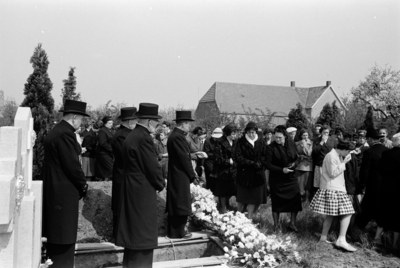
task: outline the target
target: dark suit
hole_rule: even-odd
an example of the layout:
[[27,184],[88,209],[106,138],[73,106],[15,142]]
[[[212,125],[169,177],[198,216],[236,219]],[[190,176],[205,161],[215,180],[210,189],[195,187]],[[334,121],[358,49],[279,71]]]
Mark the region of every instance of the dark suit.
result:
[[112,193],[111,206],[114,218],[113,221],[114,233],[115,237],[117,227],[118,209],[120,201],[122,183],[123,179],[123,173],[124,169],[123,162],[123,145],[127,136],[132,130],[122,125],[118,129],[113,137],[111,144],[112,144],[113,154],[115,158],[113,168],[112,189]]
[[195,174],[191,162],[189,146],[183,131],[177,128],[175,128],[169,136],[167,144],[167,149],[169,154],[168,171],[167,197],[166,210],[168,213],[168,237],[173,238],[179,238],[185,236],[184,227],[186,223],[187,217],[191,215],[192,211],[191,206],[191,202],[190,183],[192,183],[196,175]]
[[357,224],[360,229],[365,228],[368,223],[372,218],[376,220],[379,210],[379,188],[381,180],[381,176],[378,171],[379,167],[378,164],[382,156],[382,152],[390,150],[380,143],[374,143],[370,148],[365,150],[363,154],[362,162],[360,170],[360,184],[362,189],[366,188],[365,189],[365,194],[363,199],[361,205],[362,212],[357,219]]
[[118,215],[118,225],[116,235],[116,245],[125,247],[124,260],[124,267],[151,267],[153,251],[158,245],[157,206],[157,196],[156,191],[160,191],[165,187],[165,182],[162,176],[161,168],[158,163],[157,156],[154,146],[153,140],[147,128],[137,123],[135,128],[127,136],[123,145],[123,163],[124,169],[120,203]]
[[[86,184],[85,176],[82,170],[79,160],[79,153],[80,147],[77,141],[74,128],[67,122],[63,120],[48,133],[44,143],[44,157],[41,175],[43,182],[43,236],[47,238],[49,245],[48,255],[52,259],[54,263],[52,267],[73,267],[74,246],[77,238],[78,214],[79,201],[82,191]],[[67,253],[61,259],[56,256],[52,256],[55,248],[63,247],[65,245]],[[54,255],[65,254],[59,252]]]

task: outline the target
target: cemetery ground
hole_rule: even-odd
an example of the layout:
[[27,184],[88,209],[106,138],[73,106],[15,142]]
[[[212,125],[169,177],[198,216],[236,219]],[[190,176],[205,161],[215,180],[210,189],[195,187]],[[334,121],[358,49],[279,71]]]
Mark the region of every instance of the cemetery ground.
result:
[[[322,268],[364,267],[371,268],[384,267],[391,268],[400,267],[400,251],[391,249],[393,233],[385,233],[382,240],[383,246],[377,246],[372,243],[377,225],[371,221],[364,232],[358,232],[351,237],[347,237],[348,242],[356,246],[358,250],[353,253],[338,249],[332,244],[322,243],[318,243],[319,238],[322,228],[324,216],[315,213],[310,210],[308,204],[303,206],[303,211],[298,214],[297,222],[297,226],[300,231],[299,233],[295,233],[288,231],[286,227],[289,220],[285,214],[281,214],[281,231],[277,233],[277,236],[285,236],[290,235],[293,243],[297,244],[297,251],[301,254],[302,260],[300,264],[288,263],[283,263],[278,267],[288,267],[293,268],[297,267]],[[267,204],[261,206],[258,214],[254,216],[253,220],[265,234],[273,234],[273,223],[270,199]],[[332,231],[328,237],[328,241],[336,241],[339,228]]]

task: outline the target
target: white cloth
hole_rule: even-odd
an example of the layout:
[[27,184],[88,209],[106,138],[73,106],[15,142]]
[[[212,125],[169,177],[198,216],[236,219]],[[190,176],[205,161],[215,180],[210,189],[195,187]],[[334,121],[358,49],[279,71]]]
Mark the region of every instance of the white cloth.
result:
[[257,141],[258,137],[257,133],[256,135],[255,133],[255,137],[252,141],[246,132],[245,136],[246,140],[254,147],[255,145],[255,141]]

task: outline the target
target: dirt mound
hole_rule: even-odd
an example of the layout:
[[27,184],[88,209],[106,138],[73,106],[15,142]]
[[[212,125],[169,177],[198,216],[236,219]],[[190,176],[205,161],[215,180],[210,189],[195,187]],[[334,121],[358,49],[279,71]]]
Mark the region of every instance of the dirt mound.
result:
[[[89,186],[87,197],[80,201],[79,208],[78,230],[77,243],[102,242],[114,242],[113,235],[113,215],[111,209],[111,196],[112,182],[88,182]],[[166,195],[165,190],[159,194],[157,199],[158,205],[158,214],[159,236],[165,236],[166,232],[165,210]]]

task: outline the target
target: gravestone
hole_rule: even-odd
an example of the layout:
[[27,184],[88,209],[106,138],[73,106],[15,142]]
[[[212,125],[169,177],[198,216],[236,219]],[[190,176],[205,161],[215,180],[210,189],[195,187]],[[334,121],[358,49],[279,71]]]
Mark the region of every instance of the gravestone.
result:
[[32,181],[33,146],[36,137],[33,128],[33,120],[30,108],[24,107],[19,107],[15,116],[14,127],[1,127],[0,130],[0,244],[0,268],[36,268],[40,266],[41,252],[41,225],[42,203],[42,181]]

